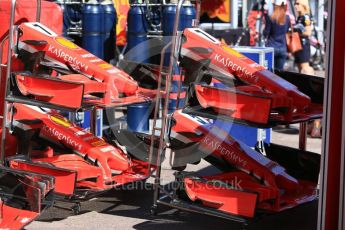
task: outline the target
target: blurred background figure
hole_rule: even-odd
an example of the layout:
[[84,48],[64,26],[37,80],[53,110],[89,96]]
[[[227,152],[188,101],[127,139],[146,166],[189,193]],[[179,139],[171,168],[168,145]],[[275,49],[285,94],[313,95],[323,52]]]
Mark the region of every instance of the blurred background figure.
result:
[[251,6],[249,12],[248,10],[247,22],[250,33],[250,45],[253,46],[263,46],[264,44],[263,39],[264,37],[262,36],[263,30],[265,23],[265,19],[264,15],[266,14],[271,15],[273,11],[273,5],[272,0],[258,0],[253,2]]
[[309,64],[311,50],[310,49],[310,44],[309,37],[311,36],[312,32],[310,13],[309,1],[307,0],[296,0],[294,4],[297,15],[296,25],[294,27],[295,31],[298,31],[300,35],[302,47],[303,48],[302,50],[295,53],[295,61],[298,66],[299,71],[302,73],[311,75],[315,74],[313,69]]
[[266,46],[274,48],[274,69],[279,71],[283,70],[285,62],[287,57],[286,38],[286,34],[290,27],[290,17],[286,14],[287,8],[287,0],[273,0],[274,8],[271,16],[265,13],[265,20],[266,24],[264,29],[263,34],[266,39]]
[[[298,15],[294,29],[299,32],[303,49],[295,53],[295,60],[301,73],[310,75],[314,75],[314,69],[310,66],[309,61],[311,56],[310,43],[309,39],[312,34],[311,20],[310,15],[311,14],[308,0],[296,0],[294,4],[297,15]],[[311,137],[316,138],[321,138],[321,120],[316,120],[310,124],[309,133]]]
[[202,0],[201,11],[201,15],[200,20],[201,22],[218,23],[222,23],[226,22],[230,20],[230,15],[223,14],[229,11],[229,9],[226,9],[225,3],[228,1],[224,0],[204,0],[203,2]]
[[255,46],[258,42],[258,39],[259,35],[256,27],[257,27],[257,21],[260,20],[261,16],[260,6],[259,2],[255,2],[249,12],[248,15],[247,21],[250,33],[250,44],[251,46]]

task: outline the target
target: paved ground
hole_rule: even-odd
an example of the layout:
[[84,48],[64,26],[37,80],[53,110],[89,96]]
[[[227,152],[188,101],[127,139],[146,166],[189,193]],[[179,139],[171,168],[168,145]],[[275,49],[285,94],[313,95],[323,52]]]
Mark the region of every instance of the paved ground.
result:
[[[100,197],[87,202],[82,203],[82,209],[80,215],[75,215],[69,210],[58,208],[51,208],[44,213],[40,218],[25,228],[29,230],[46,229],[104,229],[131,229],[146,230],[157,229],[161,230],[192,229],[241,229],[240,225],[235,223],[216,218],[195,214],[171,210],[161,207],[161,211],[158,216],[154,217],[150,215],[149,211],[152,203],[153,192],[151,184],[147,184],[145,189],[140,188],[123,190],[113,190],[106,193]],[[249,225],[247,229],[301,229],[305,230],[310,229],[316,229],[317,213],[317,201],[285,212],[264,217]],[[272,142],[294,147],[298,147],[298,126],[292,126],[292,129],[284,130],[277,130],[272,132]],[[321,139],[312,139],[308,138],[308,150],[314,152],[321,153]],[[204,173],[214,170],[206,162],[202,161],[198,166],[189,166],[188,171],[200,170]],[[172,171],[164,167],[163,172],[163,180],[167,183],[173,179]],[[66,208],[71,206],[70,204],[57,203],[59,205]]]

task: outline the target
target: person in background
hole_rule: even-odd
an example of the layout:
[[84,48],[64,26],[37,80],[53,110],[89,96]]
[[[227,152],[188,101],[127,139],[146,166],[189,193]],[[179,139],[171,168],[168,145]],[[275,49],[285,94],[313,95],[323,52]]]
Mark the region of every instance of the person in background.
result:
[[250,46],[254,46],[257,44],[258,36],[258,32],[256,28],[256,24],[259,17],[260,18],[261,12],[260,14],[259,3],[257,2],[253,4],[253,6],[250,11],[249,11],[247,20],[248,26],[250,33]]
[[297,15],[296,25],[294,26],[294,30],[299,32],[301,40],[302,47],[303,49],[299,51],[294,54],[295,58],[295,61],[298,66],[300,72],[304,74],[314,75],[314,71],[313,68],[309,65],[310,55],[310,44],[309,37],[311,36],[312,32],[310,14],[309,1],[307,0],[296,0],[294,4]]
[[275,70],[279,70],[280,71],[284,69],[284,65],[287,57],[286,38],[286,34],[290,27],[290,17],[286,14],[287,8],[287,0],[275,0],[273,2],[274,8],[271,16],[265,13],[265,18],[266,24],[264,29],[263,34],[266,39],[266,46],[274,48],[274,66]]
[[[312,32],[310,14],[309,0],[296,0],[294,4],[296,11],[298,15],[294,29],[299,32],[302,46],[302,50],[295,53],[295,61],[297,64],[300,72],[304,74],[313,75],[315,70],[311,67],[309,63],[310,57],[310,44],[309,37],[311,36]],[[311,128],[308,131],[311,137],[316,138],[321,138],[321,121],[322,120],[318,119],[309,124]]]

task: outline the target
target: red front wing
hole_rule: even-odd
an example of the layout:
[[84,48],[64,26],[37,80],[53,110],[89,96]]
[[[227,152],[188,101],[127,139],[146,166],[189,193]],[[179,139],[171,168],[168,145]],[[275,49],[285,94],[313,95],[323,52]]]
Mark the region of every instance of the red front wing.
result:
[[[314,119],[322,116],[322,105],[318,105],[312,104],[311,98],[307,95],[303,93],[294,85],[266,69],[260,65],[212,37],[212,36],[197,28],[189,28],[184,30],[181,41],[180,60],[182,66],[186,69],[188,74],[185,79],[189,82],[194,82],[197,78],[202,79],[207,82],[207,78],[213,77],[230,86],[230,90],[221,90],[204,86],[195,86],[195,91],[201,107],[214,109],[215,113],[250,123],[256,123],[259,125],[269,125],[269,120],[278,123],[291,123]],[[255,104],[251,112],[245,109]],[[259,107],[259,111],[253,110]]]
[[54,178],[43,174],[38,174],[20,170],[16,170],[0,167],[0,229],[21,229],[38,217],[45,208],[53,204],[49,194],[54,190]]
[[[317,180],[299,179],[293,177],[288,174],[285,168],[267,157],[230,137],[226,132],[219,128],[210,124],[206,125],[199,122],[198,118],[176,111],[174,115],[175,124],[172,128],[172,135],[177,139],[186,143],[196,143],[198,147],[193,151],[197,151],[220,162],[226,162],[227,167],[234,167],[236,171],[223,173],[213,176],[207,176],[200,178],[188,175],[182,178],[187,195],[193,201],[199,200],[205,205],[229,213],[253,218],[256,208],[263,210],[276,212],[284,210],[315,199],[317,197],[316,192]],[[188,163],[192,163],[184,151],[175,150],[175,165],[182,166]],[[203,158],[206,156],[199,156]]]
[[[56,192],[69,197],[74,194],[75,190],[82,189],[88,189],[95,192],[105,190],[131,182],[140,180],[144,180],[149,176],[148,163],[132,159],[119,148],[109,144],[102,139],[95,136],[70,122],[65,118],[57,114],[43,112],[28,106],[19,104],[15,104],[16,112],[15,119],[19,122],[27,120],[30,118],[40,121],[35,124],[25,124],[30,129],[35,129],[39,130],[39,138],[48,141],[52,146],[46,145],[39,147],[46,150],[37,150],[33,149],[30,153],[31,162],[15,157],[9,158],[10,166],[14,168],[39,173],[44,173],[56,177]],[[56,152],[54,146],[60,146],[60,148],[64,148],[72,150],[72,153]],[[30,141],[35,142],[34,146],[40,146],[40,142],[37,138]],[[68,183],[67,187],[64,183]]]
[[[18,29],[19,33],[18,44],[18,56],[27,66],[31,66],[27,59],[34,57],[37,59],[31,63],[32,69],[29,70],[33,73],[38,72],[41,67],[50,68],[62,73],[70,73],[69,75],[56,77],[67,82],[84,84],[84,103],[94,105],[105,107],[114,106],[120,106],[135,103],[144,102],[151,99],[141,93],[137,82],[123,71],[109,64],[73,43],[58,35],[40,23],[22,23]],[[37,87],[36,94],[42,91],[40,96],[44,98],[48,98],[53,96],[58,97],[58,95],[46,88],[45,84],[40,84],[32,79]],[[23,91],[34,90],[29,88],[31,86],[26,84],[21,84]],[[73,73],[78,73],[78,75],[73,75]],[[61,89],[61,86],[55,89]]]
[[21,229],[26,225],[33,221],[33,220],[39,216],[39,213],[34,212],[16,208],[9,206],[5,205],[1,200],[0,202],[0,228],[3,229]]

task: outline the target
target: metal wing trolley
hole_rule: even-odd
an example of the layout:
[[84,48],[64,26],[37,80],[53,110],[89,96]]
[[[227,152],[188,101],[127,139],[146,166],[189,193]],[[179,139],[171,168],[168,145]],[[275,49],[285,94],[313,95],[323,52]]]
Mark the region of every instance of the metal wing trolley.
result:
[[[14,43],[14,30],[15,22],[16,0],[11,0],[10,19],[10,26],[8,32],[2,35],[2,39],[0,42],[0,78],[3,84],[2,89],[5,89],[5,92],[1,92],[5,95],[2,122],[2,126],[0,163],[1,185],[1,195],[0,199],[2,220],[1,221],[0,226],[6,228],[21,228],[35,219],[44,210],[49,207],[54,203],[52,194],[54,190],[54,185],[55,181],[53,177],[46,175],[36,173],[24,172],[20,170],[11,169],[5,166],[6,136],[6,128],[11,129],[12,125],[8,123],[8,115],[10,111],[13,117],[13,106],[10,110],[8,107],[12,102],[16,102],[18,100],[10,97],[9,85],[11,73],[12,62],[11,58],[13,53]],[[41,14],[41,0],[37,0],[36,21],[39,23]],[[7,64],[3,64],[3,53],[6,40],[8,42],[7,59]],[[2,78],[4,68],[6,68],[6,77],[4,82]],[[20,189],[26,192],[26,194],[21,194]],[[28,207],[23,206],[27,203]]]
[[[41,2],[38,0],[36,22],[15,22],[16,0],[12,0],[9,29],[1,42],[1,52],[5,49],[6,40],[8,41],[7,64],[1,59],[1,70],[6,70],[6,76],[0,76],[4,80],[1,86],[4,90],[1,144],[1,164],[10,170],[14,169],[21,170],[25,175],[33,172],[45,175],[52,175],[55,180],[53,192],[59,200],[77,203],[72,209],[76,212],[80,211],[80,203],[114,187],[135,181],[147,179],[149,171],[147,162],[132,157],[115,143],[109,143],[95,135],[97,129],[96,114],[98,109],[127,105],[147,101],[148,97],[137,94],[138,85],[131,77],[120,70],[53,32],[52,30],[40,23]],[[48,110],[68,111],[72,113],[91,110],[90,121],[91,125],[90,132],[78,126],[57,112]],[[124,91],[131,89],[131,93],[124,97],[119,93],[115,95],[111,92],[117,92],[118,88]],[[19,61],[24,70],[14,71],[14,66],[19,69],[13,61]],[[23,59],[30,62],[28,68],[23,63]],[[86,62],[88,62],[88,68],[80,69]],[[98,64],[90,64],[95,58]],[[124,83],[121,87],[114,86]],[[42,66],[42,71],[36,70]],[[85,73],[88,69],[92,73]]]
[[[0,56],[1,68],[6,68],[6,74],[3,88],[5,89],[4,95],[5,95],[4,107],[3,109],[2,130],[8,127],[12,127],[8,123],[8,115],[11,114],[11,119],[13,119],[12,103],[18,103],[58,110],[64,111],[75,112],[79,111],[92,110],[92,114],[95,114],[95,107],[85,104],[78,108],[67,107],[62,105],[58,105],[33,99],[29,99],[21,96],[19,96],[12,92],[12,88],[10,87],[12,70],[12,56],[17,54],[15,53],[16,47],[14,40],[15,39],[16,27],[15,23],[16,0],[12,0],[11,3],[10,26],[7,34],[3,35],[3,40],[0,41],[0,52],[2,55],[5,46],[5,42],[8,41],[7,60],[7,64],[4,64],[2,59],[3,55]],[[1,161],[4,165],[4,156],[6,137],[5,132],[2,132],[1,143]],[[37,0],[36,18],[36,22],[40,22],[41,10],[41,0]],[[91,121],[93,133],[96,128],[93,126],[97,124],[94,118],[92,118],[93,122]],[[3,71],[0,71],[0,78],[1,80]]]
[[[271,72],[197,28],[187,29],[179,32],[180,11],[185,1],[181,0],[178,4],[174,27],[173,40],[162,51],[157,94],[149,154],[149,162],[158,168],[154,176],[154,197],[151,212],[157,214],[159,205],[226,219],[241,223],[244,227],[257,218],[261,213],[278,212],[318,199],[315,193],[321,158],[316,154],[305,151],[306,133],[306,121],[322,118],[322,102],[319,97],[321,93],[314,90],[323,86],[323,81],[302,75],[296,82],[291,74],[275,74]],[[254,150],[217,128],[212,131],[200,127],[182,114],[213,119],[231,117],[230,122],[235,122],[249,126],[269,128],[282,124],[301,123],[300,136],[300,150],[272,144]],[[199,156],[218,168],[226,167],[220,175],[199,177],[183,172],[183,168],[172,164],[172,168],[177,170],[172,191],[165,189],[161,182],[162,163],[168,149],[172,149],[174,144],[171,137],[172,130],[191,139],[192,146],[200,146],[211,153],[212,157]],[[175,62],[183,69],[186,78],[184,83],[191,83],[187,95],[187,101],[183,110],[168,114],[168,100],[166,100],[162,109],[162,120],[159,126],[162,79],[165,79],[165,97],[169,99],[173,67]],[[163,73],[163,56],[171,44],[172,53],[167,74]],[[230,188],[228,182],[238,177],[246,181],[243,189]],[[231,86],[226,89],[222,89],[208,85],[212,77]],[[181,198],[181,184],[186,192],[187,199]],[[196,1],[197,9],[197,23],[200,10],[200,1]],[[227,101],[227,95],[233,95],[237,100]],[[172,154],[169,162],[176,162],[176,156]],[[192,155],[196,153],[184,151],[184,155]],[[178,88],[179,95],[181,91],[181,82]],[[193,163],[184,161],[182,165]],[[221,183],[216,186],[214,182]],[[206,187],[211,186],[211,191]]]
[[[172,114],[168,113],[169,100],[164,100],[162,111],[160,110],[160,106],[162,98],[161,90],[158,90],[155,107],[149,155],[149,162],[157,166],[156,172],[152,174],[154,181],[153,187],[154,191],[153,204],[151,208],[151,214],[156,215],[158,212],[158,206],[161,205],[195,213],[204,214],[211,216],[218,217],[241,223],[245,225],[249,219],[210,209],[187,202],[177,198],[177,191],[167,191],[161,184],[161,178],[162,162],[165,157],[166,150],[170,145],[169,140],[169,136],[172,123]],[[162,85],[162,79],[164,76],[165,82],[165,98],[169,98],[172,81],[173,69],[174,63],[177,62],[180,50],[182,30],[180,32],[178,26],[180,22],[180,12],[185,0],[179,0],[177,6],[177,10],[175,18],[173,40],[164,47],[161,53],[160,70],[158,80],[158,89],[161,89]],[[171,51],[169,66],[166,74],[163,70],[164,56],[166,51],[171,46]],[[200,9],[201,1],[199,0],[195,0],[197,16],[193,26],[198,26],[200,14]],[[177,100],[180,100],[181,86],[181,80],[178,89],[178,93]],[[159,112],[161,112],[161,124],[159,124]],[[172,183],[177,183],[177,188],[179,182],[175,181]],[[175,174],[178,175],[179,171]]]

